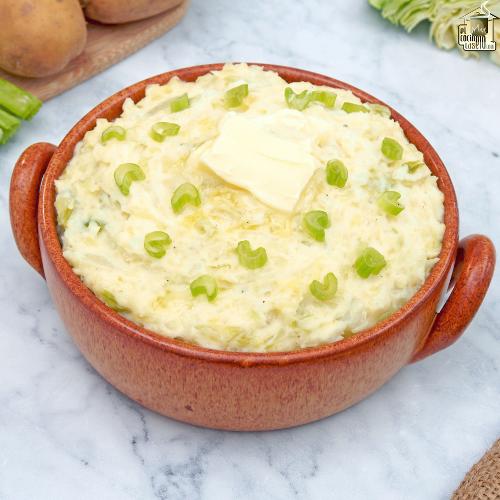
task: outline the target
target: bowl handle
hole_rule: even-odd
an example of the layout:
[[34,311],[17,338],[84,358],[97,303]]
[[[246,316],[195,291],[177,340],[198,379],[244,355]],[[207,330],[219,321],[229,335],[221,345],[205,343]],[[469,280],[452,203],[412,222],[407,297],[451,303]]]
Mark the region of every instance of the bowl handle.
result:
[[453,290],[440,311],[436,316],[431,329],[423,345],[414,355],[411,362],[418,361],[443,349],[454,343],[462,334],[475,315],[483,300],[492,278],[495,265],[495,249],[491,240],[484,235],[470,235],[459,242],[458,251],[451,278],[450,286]]
[[11,177],[9,202],[11,225],[14,237],[19,250],[24,259],[44,278],[44,274],[38,238],[38,226],[37,215],[39,187],[48,164],[56,148],[53,144],[40,142],[29,146],[21,155],[16,163]]

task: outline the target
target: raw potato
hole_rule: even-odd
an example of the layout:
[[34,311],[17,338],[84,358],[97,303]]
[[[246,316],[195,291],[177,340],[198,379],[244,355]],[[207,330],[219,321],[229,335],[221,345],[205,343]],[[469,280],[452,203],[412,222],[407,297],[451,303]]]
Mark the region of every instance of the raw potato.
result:
[[69,61],[81,53],[85,46],[87,34],[85,20],[78,0],[0,0],[0,68],[17,75],[32,77],[40,77],[57,73],[65,67]]
[[93,20],[108,24],[116,24],[129,22],[147,18],[170,9],[180,4],[182,0],[131,0],[127,2],[120,0],[80,0],[84,9],[86,17]]

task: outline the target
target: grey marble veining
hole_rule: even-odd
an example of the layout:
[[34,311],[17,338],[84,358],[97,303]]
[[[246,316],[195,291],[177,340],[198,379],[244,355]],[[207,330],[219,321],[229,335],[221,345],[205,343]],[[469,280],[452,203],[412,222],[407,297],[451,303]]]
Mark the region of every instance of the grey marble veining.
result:
[[447,499],[468,469],[500,434],[500,284],[495,277],[484,305],[461,341],[431,358],[405,368],[376,394],[343,413],[316,423],[287,431],[241,434],[200,429],[172,421],[145,410],[115,391],[86,363],[65,332],[41,278],[22,261],[11,238],[8,217],[8,186],[13,164],[24,148],[36,141],[57,142],[82,114],[113,92],[142,78],[174,68],[217,61],[244,60],[292,65],[328,74],[360,87],[394,106],[424,133],[442,156],[454,181],[460,206],[462,236],[476,231],[490,235],[500,249],[500,69],[485,60],[465,61],[456,53],[441,52],[429,43],[424,28],[409,36],[383,20],[364,2],[274,0],[241,2],[232,0],[194,0],[187,17],[171,32],[113,68],[46,104],[39,116],[0,151],[0,307],[2,322],[0,338],[0,499],[169,499],[385,499]]

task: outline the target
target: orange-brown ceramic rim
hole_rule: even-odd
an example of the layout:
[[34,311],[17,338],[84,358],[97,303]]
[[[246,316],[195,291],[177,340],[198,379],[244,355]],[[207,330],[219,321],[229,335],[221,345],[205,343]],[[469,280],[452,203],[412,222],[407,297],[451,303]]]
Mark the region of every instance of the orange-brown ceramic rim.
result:
[[[234,352],[209,349],[157,334],[126,319],[106,306],[88,289],[74,272],[63,256],[57,232],[54,203],[55,199],[54,181],[59,177],[73,154],[74,147],[83,137],[86,132],[94,127],[97,118],[105,117],[111,120],[120,114],[123,101],[131,95],[136,101],[142,97],[147,86],[154,83],[164,84],[174,76],[190,81],[210,71],[222,69],[223,64],[210,64],[180,69],[159,75],[137,83],[113,95],[88,113],[68,133],[55,152],[45,173],[41,187],[38,214],[40,238],[44,240],[48,256],[64,283],[86,307],[125,335],[132,336],[157,348],[190,358],[247,366],[262,365],[282,365],[347,354],[353,348],[384,334],[392,327],[400,323],[411,314],[415,313],[449,272],[454,261],[458,242],[458,211],[454,188],[444,165],[436,152],[421,133],[409,122],[391,107],[392,118],[399,122],[409,140],[423,153],[427,165],[438,178],[438,185],[444,196],[444,222],[446,226],[439,260],[417,293],[400,309],[385,320],[349,338],[329,344],[286,352],[257,353],[251,352]],[[348,84],[323,75],[283,66],[252,63],[279,73],[287,81],[309,81],[315,84],[350,90],[363,101],[387,105],[374,97]]]

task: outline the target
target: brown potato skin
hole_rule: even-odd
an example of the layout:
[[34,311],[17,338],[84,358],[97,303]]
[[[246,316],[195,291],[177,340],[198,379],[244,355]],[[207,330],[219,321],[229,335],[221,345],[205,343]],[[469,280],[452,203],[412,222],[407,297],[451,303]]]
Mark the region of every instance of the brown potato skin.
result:
[[85,20],[78,0],[0,0],[0,67],[6,71],[18,75],[28,77],[42,77],[56,73],[63,69],[69,61],[81,53],[85,46],[87,34]]
[[180,4],[182,0],[130,0],[126,2],[122,0],[83,0],[82,2],[86,18],[106,24],[118,24],[147,18],[170,9]]

